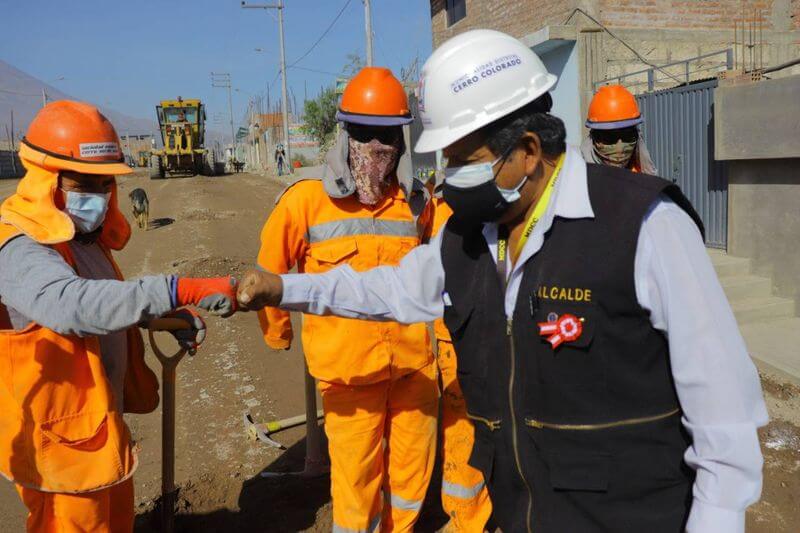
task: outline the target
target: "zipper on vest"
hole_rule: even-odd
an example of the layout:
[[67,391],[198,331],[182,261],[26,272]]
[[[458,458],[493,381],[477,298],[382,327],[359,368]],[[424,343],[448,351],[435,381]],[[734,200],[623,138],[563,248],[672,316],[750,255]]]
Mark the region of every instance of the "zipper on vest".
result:
[[676,408],[667,412],[652,416],[633,418],[604,423],[592,424],[565,424],[551,423],[525,418],[525,424],[530,427],[538,429],[573,430],[574,431],[590,431],[608,429],[619,427],[644,424],[665,419],[680,413],[680,409]]
[[517,429],[517,422],[516,411],[514,401],[514,394],[515,370],[516,366],[515,359],[515,349],[513,333],[513,319],[508,319],[506,332],[509,340],[511,363],[508,392],[510,411],[512,426],[512,442],[516,465],[520,476],[528,492],[528,507],[526,517],[526,527],[528,533],[532,533],[531,523],[531,519],[533,503],[532,491],[527,479],[524,474],[520,458]]
[[486,418],[470,414],[471,413],[467,412],[467,417],[472,420],[480,422],[484,424],[492,431],[500,429],[501,424],[501,420],[490,420]]

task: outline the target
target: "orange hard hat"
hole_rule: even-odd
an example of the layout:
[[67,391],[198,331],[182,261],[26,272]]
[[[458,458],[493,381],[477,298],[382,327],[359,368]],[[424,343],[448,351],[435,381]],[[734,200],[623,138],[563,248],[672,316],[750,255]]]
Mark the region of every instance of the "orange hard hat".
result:
[[20,146],[20,157],[33,161],[44,167],[89,174],[110,175],[130,174],[132,170],[125,164],[118,137],[113,125],[97,108],[89,104],[66,100],[59,100],[48,104],[39,111],[29,126]]
[[337,120],[351,123],[375,126],[394,126],[407,124],[413,121],[409,108],[406,92],[399,80],[395,77],[389,69],[380,67],[364,67],[349,82],[344,91],[337,115]]
[[610,85],[601,87],[595,94],[589,106],[586,128],[594,129],[619,129],[637,125],[643,122],[635,97],[621,85]]

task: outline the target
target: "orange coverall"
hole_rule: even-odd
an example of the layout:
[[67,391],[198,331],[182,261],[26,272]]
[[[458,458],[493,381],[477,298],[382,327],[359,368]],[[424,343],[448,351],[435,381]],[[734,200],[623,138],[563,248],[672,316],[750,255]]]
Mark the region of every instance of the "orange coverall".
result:
[[[456,356],[449,332],[441,318],[434,322],[434,330],[437,342],[437,361],[442,381],[442,440],[443,474],[441,500],[443,509],[451,519],[443,531],[470,533],[483,531],[492,511],[492,506],[482,473],[467,464],[473,446],[474,432],[472,422],[468,419],[464,398],[457,379],[457,363]],[[435,211],[433,229],[434,235],[443,227],[453,212],[441,198],[435,198]]]
[[[302,340],[309,371],[318,380],[325,414],[325,429],[329,440],[334,529],[338,531],[375,531],[379,525],[382,531],[411,531],[421,508],[434,465],[438,400],[438,383],[427,327],[424,323],[409,325],[334,317],[303,315]],[[345,263],[358,272],[384,265],[396,265],[407,252],[421,242],[421,236],[430,232],[430,206],[416,222],[400,188],[396,184],[376,206],[363,206],[355,196],[331,198],[317,179],[296,182],[283,194],[263,228],[258,264],[271,272],[285,273],[296,266],[299,272],[320,273]],[[258,313],[266,343],[275,350],[289,347],[293,335],[288,312],[270,308]]]

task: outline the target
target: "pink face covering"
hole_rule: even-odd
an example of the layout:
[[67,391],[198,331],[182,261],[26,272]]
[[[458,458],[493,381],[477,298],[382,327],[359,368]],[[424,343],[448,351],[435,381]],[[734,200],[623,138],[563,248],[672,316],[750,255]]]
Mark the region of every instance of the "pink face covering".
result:
[[366,205],[375,205],[384,197],[391,184],[389,177],[396,166],[400,150],[399,144],[384,145],[375,138],[364,144],[350,137],[349,142],[349,160],[351,173],[355,181],[357,195],[360,202]]

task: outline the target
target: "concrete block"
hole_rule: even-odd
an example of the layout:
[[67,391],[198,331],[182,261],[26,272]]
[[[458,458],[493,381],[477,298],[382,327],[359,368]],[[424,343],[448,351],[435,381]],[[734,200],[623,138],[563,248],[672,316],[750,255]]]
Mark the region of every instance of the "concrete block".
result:
[[791,76],[785,78],[761,81],[744,85],[720,85],[715,92],[715,159],[720,160],[795,158],[800,157],[800,96],[800,76]]
[[719,277],[743,275],[749,275],[751,271],[751,260],[748,258],[728,256],[723,254],[710,254],[712,261],[712,263]]
[[749,275],[739,275],[737,276],[728,276],[720,278],[721,284],[729,301],[737,301],[752,298],[759,298],[771,296],[772,283],[770,279],[765,277]]
[[789,318],[794,317],[794,302],[788,299],[775,297],[750,298],[730,303],[737,321],[741,325],[761,321]]

